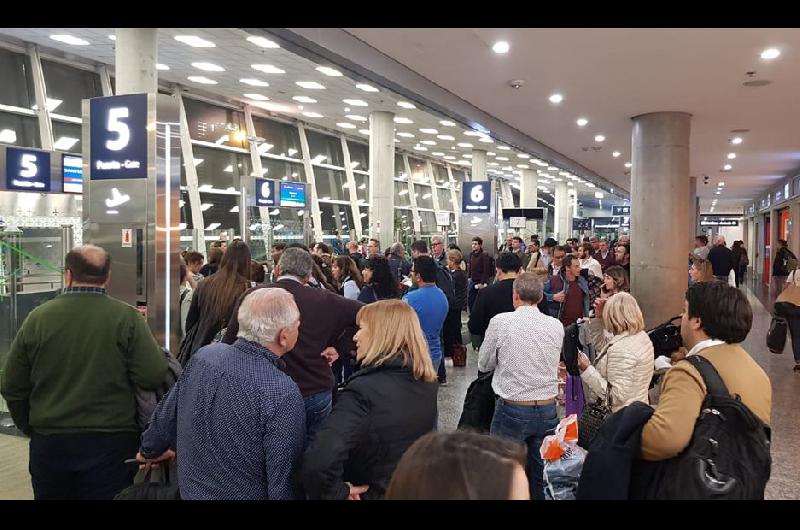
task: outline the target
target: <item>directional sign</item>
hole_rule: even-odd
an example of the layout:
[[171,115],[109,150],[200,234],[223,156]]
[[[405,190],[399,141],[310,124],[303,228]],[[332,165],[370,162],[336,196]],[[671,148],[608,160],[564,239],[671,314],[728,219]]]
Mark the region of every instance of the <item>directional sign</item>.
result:
[[491,193],[490,182],[484,181],[482,182],[463,182],[462,213],[490,213]]
[[51,188],[50,153],[36,150],[7,147],[6,152],[6,186],[8,190],[36,192],[49,192]]
[[148,107],[146,94],[125,95],[90,99],[90,145],[91,149],[90,172],[92,180],[139,178],[147,178],[147,123]]
[[255,178],[256,194],[256,206],[276,206],[275,181],[261,178]]

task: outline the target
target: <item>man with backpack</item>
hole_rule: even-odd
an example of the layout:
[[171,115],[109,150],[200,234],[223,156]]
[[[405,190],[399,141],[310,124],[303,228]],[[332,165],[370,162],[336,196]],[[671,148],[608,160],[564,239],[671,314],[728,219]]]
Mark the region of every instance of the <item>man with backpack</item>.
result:
[[765,372],[741,346],[751,328],[753,315],[751,307],[742,291],[722,282],[700,282],[688,289],[681,321],[681,336],[688,353],[686,359],[678,362],[666,374],[657,408],[642,430],[641,443],[641,457],[647,461],[659,461],[662,468],[655,483],[649,487],[648,498],[677,498],[682,499],[715,498],[747,499],[762,498],[770,474],[769,431],[771,408],[771,383]]
[[781,292],[785,285],[787,278],[792,271],[796,269],[798,264],[796,256],[789,250],[787,240],[778,239],[778,246],[772,268],[772,273],[771,296],[775,297]]

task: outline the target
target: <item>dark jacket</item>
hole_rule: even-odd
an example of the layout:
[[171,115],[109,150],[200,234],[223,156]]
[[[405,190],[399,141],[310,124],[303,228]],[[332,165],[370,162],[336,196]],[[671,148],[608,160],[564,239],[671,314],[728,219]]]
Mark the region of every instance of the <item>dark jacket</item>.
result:
[[202,276],[207,277],[217,272],[218,268],[218,264],[211,264],[207,263],[201,268],[199,272]]
[[581,500],[627,500],[630,495],[631,477],[640,453],[642,430],[654,411],[649,405],[637,401],[608,416],[592,444],[584,462],[579,482],[576,499]]
[[[548,306],[549,314],[555,318],[560,318],[562,306],[566,303],[566,299],[561,303],[553,300],[553,296],[561,290],[554,290],[552,283],[554,276],[549,276],[543,286],[543,298],[547,300]],[[587,280],[582,276],[578,276],[576,280],[580,288],[584,292],[583,311],[584,317],[589,315],[591,297]],[[563,284],[566,285],[567,281],[562,267],[561,273],[558,276]]]
[[[462,311],[467,305],[468,294],[467,287],[468,279],[465,271],[458,269],[451,272],[453,283],[455,302],[455,309]],[[452,306],[450,309],[454,309]]]
[[[263,287],[279,287],[288,291],[293,295],[301,316],[298,340],[293,350],[282,357],[286,364],[285,372],[295,381],[304,397],[333,389],[335,384],[332,370],[321,354],[328,346],[335,347],[341,359],[348,358],[354,349],[352,338],[357,330],[355,318],[363,303],[345,298],[324,289],[315,289],[289,279],[284,279]],[[238,318],[238,309],[243,297],[262,286],[247,290],[240,298],[233,311],[223,342],[230,344],[235,342],[239,327]]]
[[437,411],[438,384],[414,380],[409,368],[403,367],[401,359],[395,359],[381,366],[371,366],[354,373],[338,396],[331,414],[304,455],[301,477],[307,494],[312,499],[346,499],[348,494],[347,482],[357,485],[368,485],[369,489],[361,498],[366,499],[379,499],[383,497],[394,469],[404,452],[419,438],[433,429]]
[[[772,271],[772,276],[788,276],[791,271],[788,265],[788,260],[791,258],[796,259],[796,257],[788,248],[784,247],[777,251],[773,264]],[[716,268],[714,274],[717,275]]]
[[491,277],[493,272],[491,269],[491,261],[489,256],[486,252],[482,251],[479,253],[471,252],[469,256],[467,275],[475,283],[487,283]]
[[483,337],[491,319],[497,314],[514,311],[513,301],[512,296],[514,279],[507,279],[496,282],[490,286],[479,290],[468,322],[468,327],[471,334]]
[[714,276],[728,276],[733,268],[734,267],[734,263],[732,251],[723,245],[716,245],[709,251],[708,260],[711,262]]
[[403,276],[409,276],[411,268],[411,263],[407,260],[395,254],[391,254],[388,258],[390,271],[393,277],[398,284],[402,279]]
[[599,262],[601,266],[601,270],[604,272],[608,267],[616,264],[614,252],[613,247],[610,247],[607,255],[605,259],[602,258],[602,254],[599,250],[593,254],[593,258]]
[[359,253],[349,253],[348,255],[355,263],[359,270],[363,270],[364,266],[365,266],[366,262],[365,258]]

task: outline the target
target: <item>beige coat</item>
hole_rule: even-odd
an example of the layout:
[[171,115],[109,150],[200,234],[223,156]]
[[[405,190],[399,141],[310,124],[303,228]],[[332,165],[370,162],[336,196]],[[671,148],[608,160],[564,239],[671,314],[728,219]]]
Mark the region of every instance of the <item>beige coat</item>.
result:
[[630,336],[627,332],[614,336],[605,333],[601,317],[591,320],[588,324],[596,354],[597,362],[596,366],[590,366],[580,374],[584,385],[587,402],[606,396],[606,387],[610,384],[611,406],[613,413],[637,400],[648,404],[648,391],[654,369],[654,352],[652,343],[644,330]]

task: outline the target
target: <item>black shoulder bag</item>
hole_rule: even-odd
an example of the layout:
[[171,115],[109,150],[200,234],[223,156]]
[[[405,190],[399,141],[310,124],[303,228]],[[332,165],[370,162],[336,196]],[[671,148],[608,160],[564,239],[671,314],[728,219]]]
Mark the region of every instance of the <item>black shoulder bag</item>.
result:
[[[612,411],[611,386],[607,380],[606,391],[606,395],[598,397],[594,402],[586,404],[582,412],[578,422],[578,432],[579,434],[578,445],[587,450],[589,450],[601,427]],[[597,358],[593,364],[595,367],[599,362],[609,352],[607,347],[606,351]]]

